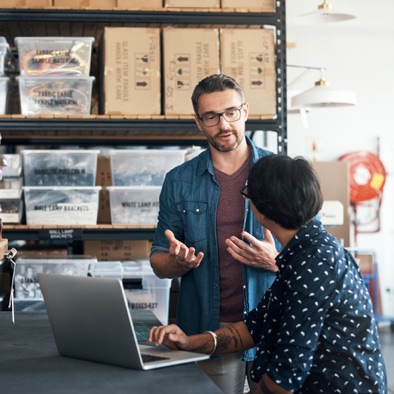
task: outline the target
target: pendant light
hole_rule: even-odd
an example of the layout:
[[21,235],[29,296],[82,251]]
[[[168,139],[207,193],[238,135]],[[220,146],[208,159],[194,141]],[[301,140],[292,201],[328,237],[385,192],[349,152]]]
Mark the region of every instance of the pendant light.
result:
[[355,15],[343,13],[334,12],[332,6],[328,0],[324,0],[322,4],[319,5],[316,11],[301,15],[295,18],[295,22],[300,24],[309,25],[330,23],[335,22],[339,22],[354,19],[357,17]]
[[321,76],[319,80],[315,84],[315,86],[298,94],[293,96],[291,100],[291,108],[302,108],[325,107],[340,107],[356,105],[357,103],[357,98],[354,92],[347,90],[334,89],[330,87],[328,81],[324,77],[323,73],[324,69],[322,68],[295,66],[289,66],[292,67],[299,67],[308,69],[316,69],[320,70]]

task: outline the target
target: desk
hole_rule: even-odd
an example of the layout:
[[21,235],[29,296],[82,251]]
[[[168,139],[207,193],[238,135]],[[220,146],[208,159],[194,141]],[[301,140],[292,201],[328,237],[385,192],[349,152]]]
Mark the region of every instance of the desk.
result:
[[139,371],[60,356],[57,351],[52,333],[46,313],[16,313],[16,324],[12,325],[10,312],[0,312],[0,386],[1,392],[11,394],[16,393],[43,394],[82,393],[87,394],[110,393],[116,394],[121,393],[177,394],[175,393],[198,394],[204,393],[211,394],[217,394],[222,393],[199,367],[193,363],[172,367],[162,368],[150,371]]

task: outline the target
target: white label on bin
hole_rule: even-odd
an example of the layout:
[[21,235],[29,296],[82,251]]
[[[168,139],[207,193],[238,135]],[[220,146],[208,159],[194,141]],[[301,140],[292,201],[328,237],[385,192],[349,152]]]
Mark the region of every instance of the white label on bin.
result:
[[43,205],[35,206],[32,211],[27,211],[28,224],[97,224],[97,204],[56,204],[47,206]]

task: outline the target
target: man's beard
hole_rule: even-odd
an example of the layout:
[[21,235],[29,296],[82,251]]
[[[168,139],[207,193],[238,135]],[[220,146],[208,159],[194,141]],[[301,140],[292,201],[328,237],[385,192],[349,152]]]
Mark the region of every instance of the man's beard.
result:
[[221,152],[229,152],[236,149],[240,144],[241,143],[241,139],[240,139],[238,134],[232,131],[231,132],[236,138],[235,142],[230,146],[227,145],[229,144],[222,144],[217,141],[218,137],[223,134],[228,134],[228,131],[223,132],[222,130],[213,137],[208,137],[207,139],[209,144],[218,151]]

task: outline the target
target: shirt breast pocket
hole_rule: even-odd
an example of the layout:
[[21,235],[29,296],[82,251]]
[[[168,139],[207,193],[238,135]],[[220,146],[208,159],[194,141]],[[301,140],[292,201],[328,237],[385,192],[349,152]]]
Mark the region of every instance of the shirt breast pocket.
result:
[[196,243],[205,240],[207,237],[207,209],[208,211],[207,203],[203,202],[184,202],[179,204],[178,204],[177,208],[181,218],[184,229],[185,237],[186,244],[191,243]]

